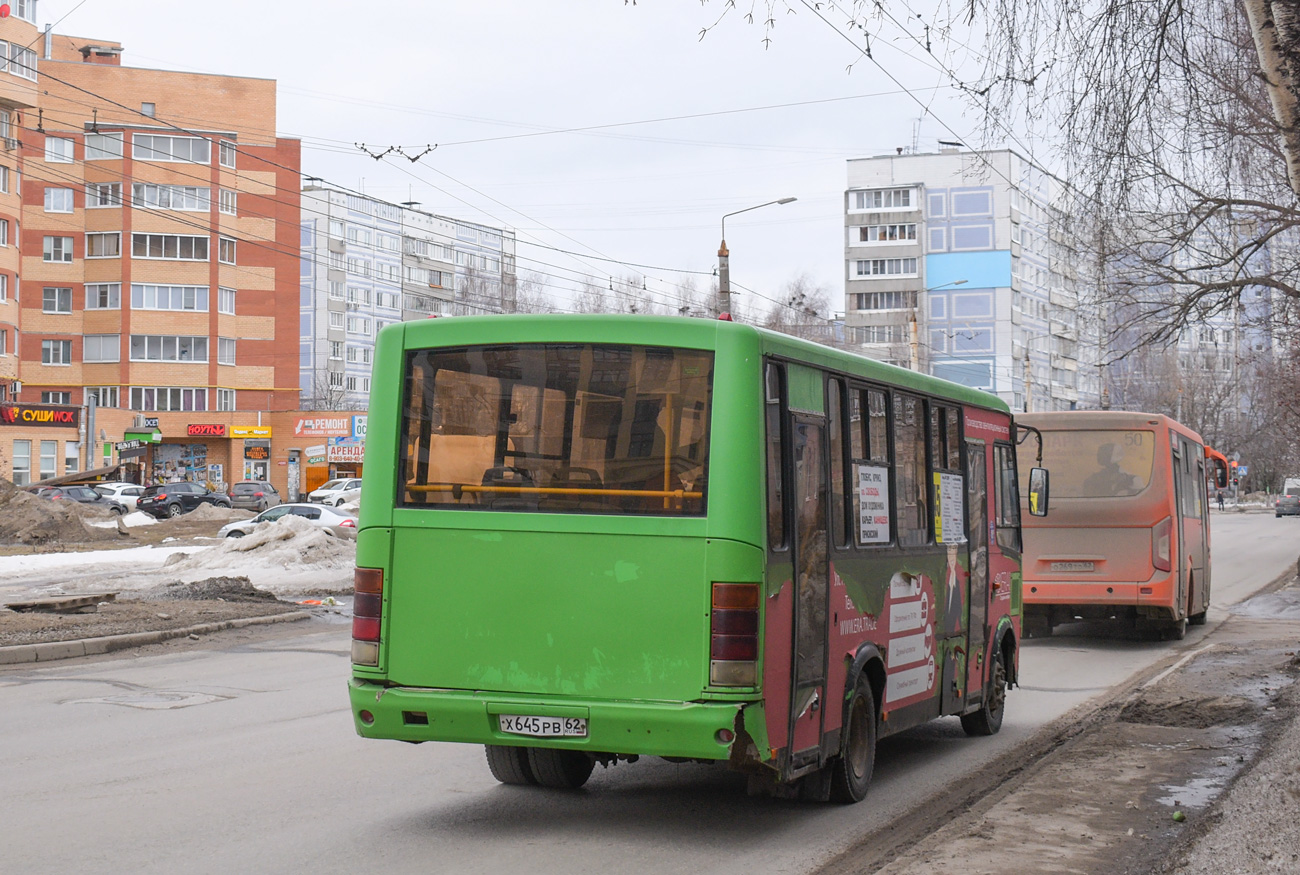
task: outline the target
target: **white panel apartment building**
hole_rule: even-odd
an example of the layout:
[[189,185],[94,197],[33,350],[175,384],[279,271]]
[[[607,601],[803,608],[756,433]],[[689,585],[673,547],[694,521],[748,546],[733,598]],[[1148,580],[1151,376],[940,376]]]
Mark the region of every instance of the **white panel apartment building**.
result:
[[1057,207],[1061,182],[1011,150],[968,152],[951,148],[936,154],[887,156],[849,160],[845,208],[846,332],[866,354],[997,394],[1015,410],[1062,410],[1097,407],[1099,402],[1096,321],[1082,316],[1072,248],[1063,236]]
[[515,233],[427,213],[349,192],[309,185],[302,192],[300,382],[304,409],[364,409],[368,404],[375,337],[381,328],[394,322],[435,316],[509,312],[513,310],[515,279]]

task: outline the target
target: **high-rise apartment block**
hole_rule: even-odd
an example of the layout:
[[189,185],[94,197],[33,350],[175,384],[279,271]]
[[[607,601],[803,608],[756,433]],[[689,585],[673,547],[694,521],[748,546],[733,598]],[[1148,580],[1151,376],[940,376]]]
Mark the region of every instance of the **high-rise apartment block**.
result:
[[1061,182],[1009,149],[974,153],[947,147],[938,154],[901,154],[849,160],[845,207],[846,329],[849,340],[867,354],[999,395],[1015,410],[1064,410],[1098,406],[1100,387],[1097,366],[1097,323],[1082,314],[1077,266],[1060,210]]
[[299,370],[304,407],[319,409],[357,409],[367,406],[375,337],[380,328],[393,322],[445,315],[473,315],[514,311],[515,237],[512,232],[423,212],[410,205],[396,205],[356,193],[310,184],[302,191],[302,254],[300,303]]

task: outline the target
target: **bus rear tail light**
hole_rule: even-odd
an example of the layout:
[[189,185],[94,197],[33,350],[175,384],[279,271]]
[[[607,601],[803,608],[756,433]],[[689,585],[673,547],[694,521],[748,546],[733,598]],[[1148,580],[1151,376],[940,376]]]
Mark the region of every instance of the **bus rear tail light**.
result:
[[756,686],[759,622],[759,588],[757,584],[726,583],[714,583],[712,587],[710,637],[710,684],[720,686]]
[[1171,556],[1172,518],[1166,518],[1152,528],[1152,563],[1157,570],[1168,572],[1172,569]]
[[355,568],[354,573],[354,592],[351,661],[358,665],[377,666],[381,628],[383,585],[383,569]]

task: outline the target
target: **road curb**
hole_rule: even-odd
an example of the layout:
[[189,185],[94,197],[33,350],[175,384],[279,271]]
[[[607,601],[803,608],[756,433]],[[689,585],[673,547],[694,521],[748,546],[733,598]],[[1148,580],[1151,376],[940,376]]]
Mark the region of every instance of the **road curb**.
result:
[[312,616],[310,612],[296,611],[286,613],[205,623],[174,629],[53,642],[48,642],[0,647],[0,665],[41,663],[90,655],[97,655],[157,643],[174,638],[208,634],[229,629],[258,625],[306,620]]

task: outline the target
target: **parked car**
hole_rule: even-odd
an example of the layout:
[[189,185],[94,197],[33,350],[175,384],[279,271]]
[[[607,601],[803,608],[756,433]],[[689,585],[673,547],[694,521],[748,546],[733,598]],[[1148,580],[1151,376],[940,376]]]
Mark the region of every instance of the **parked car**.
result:
[[93,489],[106,497],[120,502],[125,505],[128,511],[135,511],[137,499],[142,493],[145,488],[135,483],[117,482],[103,482],[93,484]]
[[228,495],[233,507],[258,511],[262,511],[280,504],[281,498],[277,491],[271,483],[264,481],[241,481],[234,484],[230,489]]
[[39,497],[51,500],[69,500],[105,509],[120,516],[128,511],[124,503],[105,496],[89,486],[75,485],[57,487],[40,487],[36,493]]
[[1275,517],[1280,517],[1284,515],[1300,515],[1300,487],[1290,487],[1285,490],[1284,494],[1280,495],[1277,500],[1275,506]]
[[218,529],[218,537],[235,538],[249,534],[261,524],[277,520],[288,515],[297,515],[325,529],[327,534],[356,540],[356,518],[319,504],[301,503],[291,503],[277,505],[250,519],[231,522]]
[[341,478],[328,481],[308,494],[308,502],[319,503],[334,506],[338,506],[346,502],[344,493],[361,487],[361,478]]
[[137,509],[149,513],[159,519],[178,516],[194,509],[203,504],[207,504],[227,508],[231,507],[231,501],[225,494],[210,491],[202,484],[190,482],[177,482],[161,485],[147,486],[137,500]]

